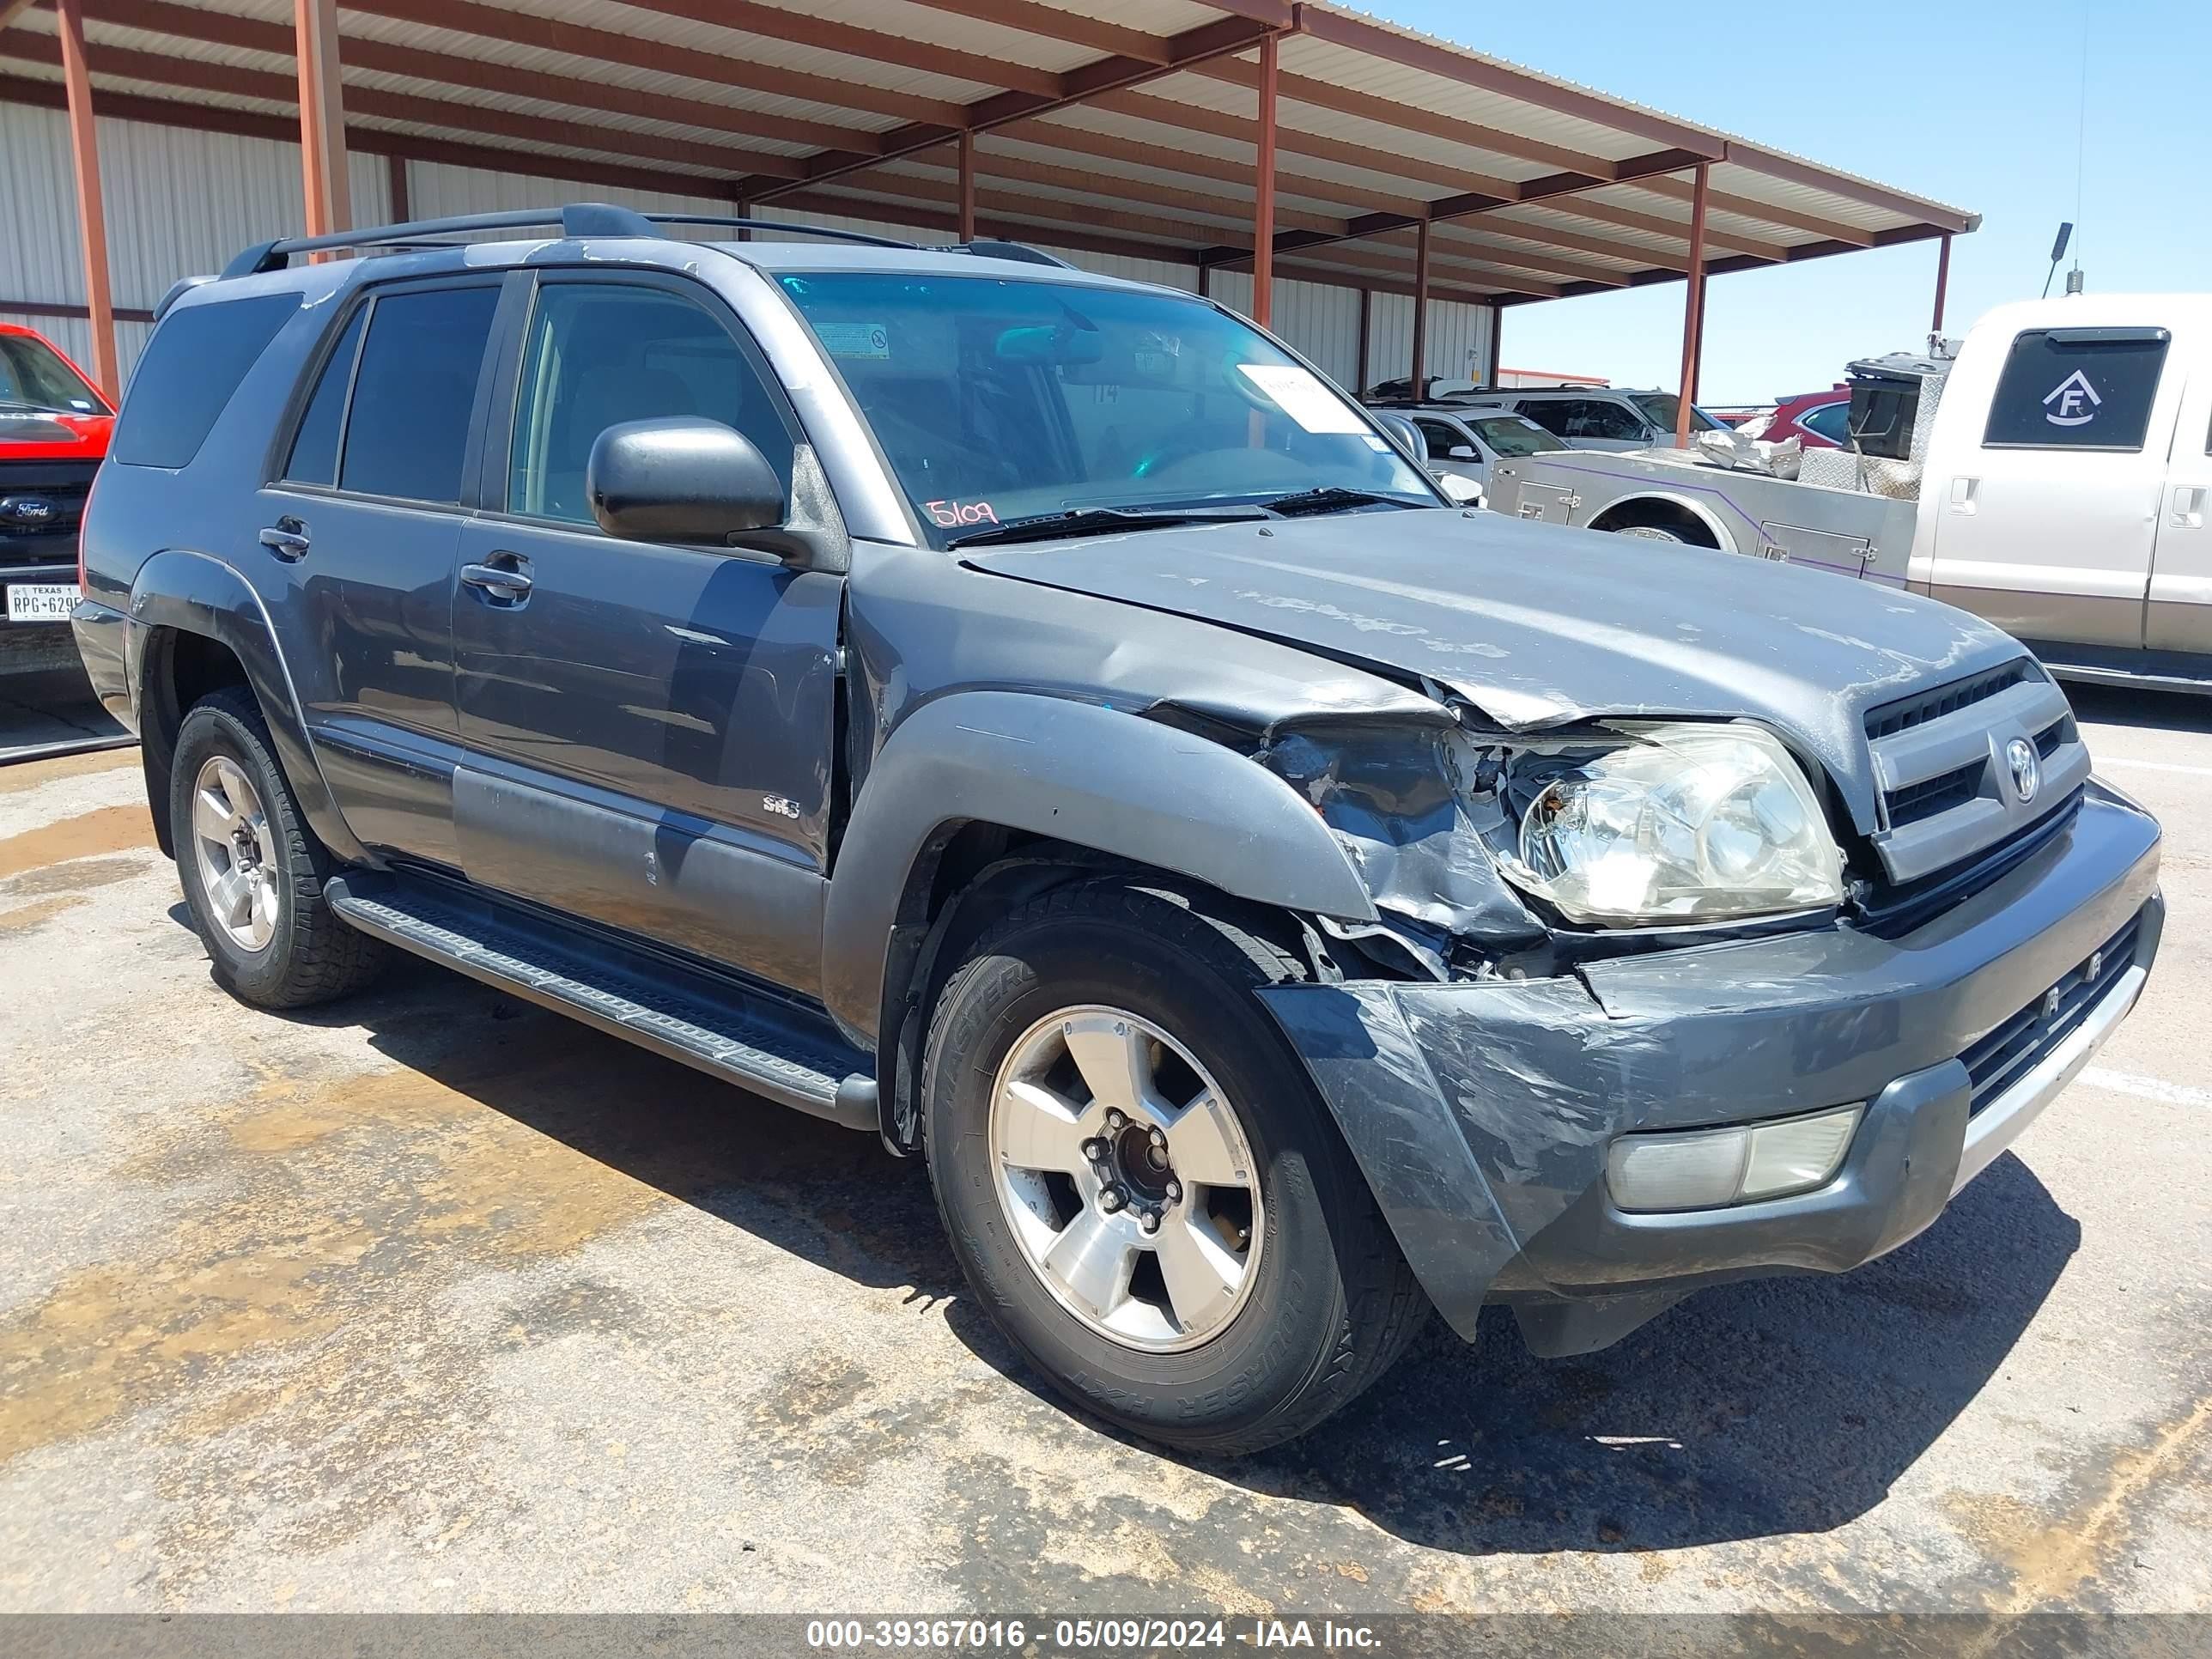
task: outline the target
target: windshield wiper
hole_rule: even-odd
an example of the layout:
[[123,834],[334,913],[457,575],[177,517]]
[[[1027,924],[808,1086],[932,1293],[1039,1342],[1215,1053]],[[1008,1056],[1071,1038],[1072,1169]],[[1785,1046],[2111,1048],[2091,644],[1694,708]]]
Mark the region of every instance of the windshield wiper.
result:
[[1106,507],[1076,510],[1014,520],[954,537],[946,544],[951,547],[1034,542],[1134,529],[1152,529],[1192,524],[1246,522],[1262,520],[1269,515],[1261,508],[1184,508],[1140,510]]
[[1408,507],[1424,505],[1400,496],[1336,486],[1323,486],[1268,500],[1260,505],[1266,510],[1283,517],[1335,512],[1356,507],[1383,504]]

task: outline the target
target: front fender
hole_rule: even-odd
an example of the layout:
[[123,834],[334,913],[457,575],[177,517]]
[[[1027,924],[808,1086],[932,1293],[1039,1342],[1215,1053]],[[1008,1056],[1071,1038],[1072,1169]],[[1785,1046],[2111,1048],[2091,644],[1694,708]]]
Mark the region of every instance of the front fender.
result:
[[971,690],[938,697],[908,716],[886,739],[854,801],[830,886],[823,933],[823,1001],[841,1024],[867,1042],[878,1039],[892,931],[910,873],[927,844],[948,825],[979,821],[1039,835],[1182,875],[1231,895],[1274,907],[1362,921],[1375,919],[1374,906],[1358,873],[1319,817],[1284,781],[1236,752],[1166,725],[1091,703],[1026,693]]
[[[155,730],[145,679],[148,644],[161,629],[210,638],[228,649],[240,664],[269,727],[272,745],[295,799],[311,829],[336,857],[347,862],[365,860],[368,854],[345,824],[310,744],[298,695],[263,602],[241,572],[211,555],[185,550],[165,550],[147,559],[133,579],[124,650],[143,733]],[[155,763],[166,775],[168,755],[155,756],[149,746],[147,759],[149,793],[156,787]],[[166,831],[162,801],[153,802],[157,826]]]

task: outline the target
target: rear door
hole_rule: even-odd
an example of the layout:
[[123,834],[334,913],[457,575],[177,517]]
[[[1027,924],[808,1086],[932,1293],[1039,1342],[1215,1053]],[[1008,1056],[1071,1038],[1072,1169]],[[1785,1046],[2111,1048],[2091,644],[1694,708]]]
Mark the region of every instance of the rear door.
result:
[[793,569],[765,550],[656,544],[609,538],[591,516],[584,484],[592,444],[609,425],[661,416],[707,416],[744,434],[789,485],[799,426],[749,334],[717,295],[689,279],[645,272],[548,271],[539,276],[482,462],[484,514],[465,527],[453,593],[459,738],[466,753],[455,794],[462,866],[471,878],[687,949],[811,994],[818,980],[819,904],[828,854],[842,576]]
[[1950,449],[1951,465],[1925,480],[1923,498],[1936,517],[1930,580],[1933,595],[1969,609],[2026,640],[2140,648],[2158,514],[2185,376],[2168,368],[2173,342],[2159,319],[2147,316],[2140,325],[2025,329],[2013,337],[1997,369],[1979,443]]
[[495,273],[375,288],[356,297],[304,378],[268,483],[259,494],[259,582],[289,583],[309,647],[299,675],[305,715],[326,777],[349,827],[367,844],[449,865],[455,862],[451,797],[454,733],[451,592],[460,529],[477,448],[502,278]]
[[2159,513],[2146,616],[2146,644],[2152,649],[2212,654],[2212,342],[2195,341],[2195,359],[2183,400]]

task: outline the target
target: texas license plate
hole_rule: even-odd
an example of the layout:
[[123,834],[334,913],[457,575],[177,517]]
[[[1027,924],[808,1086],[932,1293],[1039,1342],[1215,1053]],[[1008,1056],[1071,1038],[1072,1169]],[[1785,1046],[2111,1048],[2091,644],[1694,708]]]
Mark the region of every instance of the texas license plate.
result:
[[75,583],[11,585],[6,589],[7,617],[9,623],[67,623],[81,595]]

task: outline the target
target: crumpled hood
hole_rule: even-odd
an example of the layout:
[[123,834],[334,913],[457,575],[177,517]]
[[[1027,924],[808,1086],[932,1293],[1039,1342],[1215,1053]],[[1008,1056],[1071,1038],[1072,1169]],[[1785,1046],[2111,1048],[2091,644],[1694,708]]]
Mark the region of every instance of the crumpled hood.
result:
[[960,556],[971,568],[1202,619],[1439,682],[1508,730],[1535,730],[1598,716],[1746,717],[1767,723],[1828,771],[1863,831],[1874,828],[1875,787],[1863,734],[1863,712],[1924,684],[1954,680],[2021,653],[2016,641],[1962,611],[1890,588],[1747,556],[1477,514],[1439,510],[1346,514],[1258,524],[1197,526],[1024,546],[971,549]]

